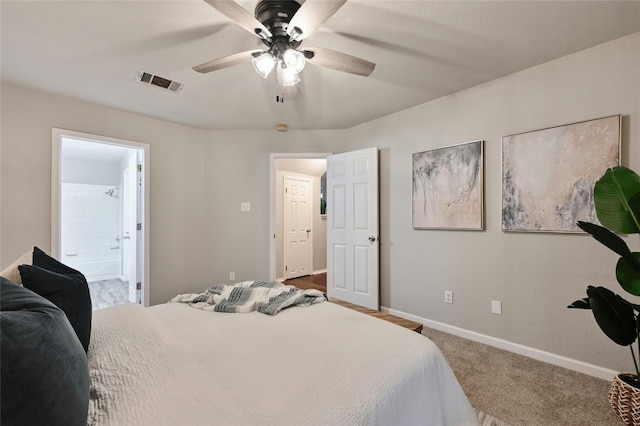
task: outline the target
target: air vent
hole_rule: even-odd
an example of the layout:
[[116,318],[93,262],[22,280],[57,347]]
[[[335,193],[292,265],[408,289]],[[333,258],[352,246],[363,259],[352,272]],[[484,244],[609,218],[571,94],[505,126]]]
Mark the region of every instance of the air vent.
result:
[[158,87],[159,88],[170,91],[176,93],[180,93],[184,86],[184,83],[164,78],[147,72],[139,69],[137,76],[137,81],[143,83]]

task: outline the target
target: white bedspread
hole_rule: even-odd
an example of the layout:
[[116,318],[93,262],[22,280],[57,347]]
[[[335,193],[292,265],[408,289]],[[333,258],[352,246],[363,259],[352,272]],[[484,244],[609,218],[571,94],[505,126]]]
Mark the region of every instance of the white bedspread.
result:
[[137,305],[126,305],[94,312],[92,338],[89,354],[92,377],[92,398],[90,408],[90,424],[137,425],[202,425],[206,424],[277,425],[478,425],[475,414],[440,350],[424,336],[385,321],[364,315],[332,303],[323,303],[309,307],[288,309],[273,317],[258,313],[234,314],[211,312],[193,309],[184,304],[164,304],[145,309]]

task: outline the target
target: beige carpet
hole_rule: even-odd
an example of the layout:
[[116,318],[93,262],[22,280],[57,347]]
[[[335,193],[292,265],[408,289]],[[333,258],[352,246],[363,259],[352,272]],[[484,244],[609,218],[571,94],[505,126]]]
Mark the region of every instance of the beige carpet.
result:
[[567,426],[576,425],[619,426],[623,423],[617,418],[609,404],[607,396],[611,381],[602,380],[465,339],[424,327],[423,333],[438,345],[447,359],[473,407],[480,411],[479,418],[485,413],[496,418],[485,424],[481,418],[482,425],[541,426]]

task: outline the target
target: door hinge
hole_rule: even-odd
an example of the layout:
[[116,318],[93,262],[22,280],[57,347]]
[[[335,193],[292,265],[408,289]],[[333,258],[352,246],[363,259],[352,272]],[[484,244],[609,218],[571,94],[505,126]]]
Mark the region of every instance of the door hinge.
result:
[[285,266],[285,271],[288,271],[288,266]]
[[136,284],[136,288],[137,290],[141,290],[141,282],[137,282]]
[[138,164],[137,166],[137,170],[138,172],[142,172],[142,164]]
[[142,225],[141,223],[137,223],[137,230],[140,231],[142,230]]

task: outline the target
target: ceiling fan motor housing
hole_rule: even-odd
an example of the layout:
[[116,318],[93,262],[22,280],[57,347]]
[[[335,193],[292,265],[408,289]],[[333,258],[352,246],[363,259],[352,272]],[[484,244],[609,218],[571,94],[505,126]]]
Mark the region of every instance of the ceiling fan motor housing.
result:
[[[267,27],[274,37],[288,37],[287,32],[288,25],[291,19],[300,7],[302,5],[294,0],[262,0],[256,5],[255,12],[255,16],[257,20]],[[262,39],[265,44],[270,45],[267,40]]]

